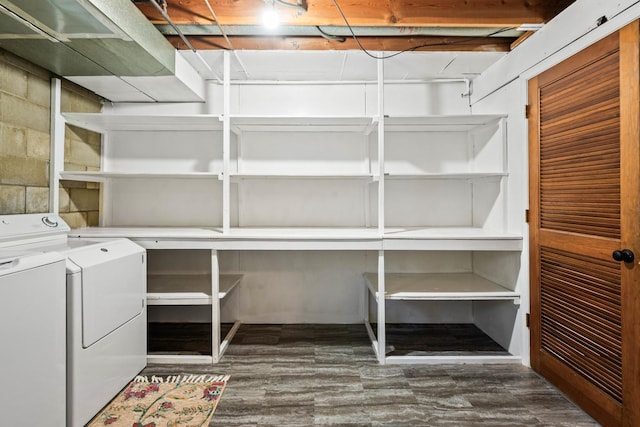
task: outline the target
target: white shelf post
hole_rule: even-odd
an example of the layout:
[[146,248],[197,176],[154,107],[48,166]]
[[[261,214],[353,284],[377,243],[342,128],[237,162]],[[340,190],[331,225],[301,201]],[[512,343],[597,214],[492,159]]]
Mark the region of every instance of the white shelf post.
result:
[[385,126],[384,125],[384,62],[381,56],[377,61],[377,72],[378,80],[377,84],[378,96],[378,173],[379,177],[378,184],[378,228],[380,236],[384,235],[385,225],[385,206],[384,191],[385,153],[384,144],[385,140],[384,135]]
[[377,354],[379,363],[383,365],[386,363],[386,310],[385,287],[385,273],[384,250],[378,250],[378,280],[377,303],[377,339],[378,345]]
[[64,149],[65,127],[65,120],[61,113],[61,80],[54,77],[51,81],[51,91],[50,96],[51,106],[50,125],[51,131],[50,154],[49,201],[49,212],[55,213],[59,213],[59,174],[64,168]]
[[230,229],[230,165],[231,126],[230,121],[230,55],[229,51],[224,51],[224,55],[223,106],[223,194],[222,207],[223,205],[223,233],[227,234]]
[[211,349],[212,355],[212,363],[218,363],[220,358],[220,337],[221,339],[220,330],[220,313],[219,284],[219,267],[217,250],[213,249],[211,251],[211,309],[212,317],[211,321],[212,335]]

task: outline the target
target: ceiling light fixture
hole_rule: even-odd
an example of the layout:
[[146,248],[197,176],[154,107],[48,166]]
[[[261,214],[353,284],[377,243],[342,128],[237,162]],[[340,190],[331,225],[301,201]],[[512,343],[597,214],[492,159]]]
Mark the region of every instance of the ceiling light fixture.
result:
[[298,16],[307,11],[307,7],[306,0],[297,0],[297,3],[289,3],[283,0],[264,0],[267,6],[262,14],[262,18],[263,24],[266,28],[270,29],[274,29],[278,27],[280,22],[280,19],[276,10],[275,7],[276,4],[296,9]]
[[262,21],[264,26],[268,29],[272,30],[278,27],[280,23],[280,20],[277,12],[272,2],[262,13]]

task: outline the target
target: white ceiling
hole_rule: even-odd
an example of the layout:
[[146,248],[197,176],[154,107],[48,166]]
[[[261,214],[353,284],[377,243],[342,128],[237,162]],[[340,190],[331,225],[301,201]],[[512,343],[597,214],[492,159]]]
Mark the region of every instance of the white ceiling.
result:
[[[231,80],[310,81],[375,81],[377,77],[377,60],[360,51],[233,51],[231,55]],[[472,79],[506,54],[502,52],[406,52],[384,60],[384,73],[386,81],[411,81],[450,78],[468,78]],[[199,51],[197,55],[191,51],[180,52],[198,72],[207,80],[221,80],[223,76],[223,51]],[[394,54],[385,52],[386,57]],[[378,55],[378,51],[371,54]]]

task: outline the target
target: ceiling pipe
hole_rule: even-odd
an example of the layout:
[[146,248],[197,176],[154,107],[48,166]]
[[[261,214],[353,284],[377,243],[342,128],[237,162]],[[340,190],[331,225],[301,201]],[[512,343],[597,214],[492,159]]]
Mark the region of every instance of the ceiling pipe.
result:
[[183,41],[192,51],[199,59],[203,64],[210,72],[214,72],[207,62],[203,59],[199,53],[188,40],[184,34],[180,30],[173,22],[166,11],[162,6],[158,4],[156,0],[149,0],[152,4],[169,24],[177,33]]
[[213,18],[216,25],[220,30],[220,31],[228,45],[230,50],[234,50],[231,42],[227,36],[225,29],[221,26],[213,9],[209,1],[210,0],[204,0],[204,2]]
[[[229,49],[233,52],[235,57],[243,71],[246,76],[249,76],[249,74],[246,69],[246,68],[237,53],[233,48],[231,41],[230,41],[224,28],[219,22],[215,13],[211,5],[210,4],[209,0],[204,0],[205,3],[217,26],[220,30],[229,47]],[[222,79],[218,78],[219,82]]]

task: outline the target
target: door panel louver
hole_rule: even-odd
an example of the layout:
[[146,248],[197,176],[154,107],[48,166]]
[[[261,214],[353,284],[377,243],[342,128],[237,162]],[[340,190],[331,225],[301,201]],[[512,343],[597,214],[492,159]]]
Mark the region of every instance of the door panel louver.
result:
[[552,354],[582,376],[619,402],[622,402],[622,366],[621,343],[622,337],[620,299],[620,265],[612,261],[602,260],[542,247],[540,252],[541,268],[541,349]]
[[618,171],[620,166],[619,85],[610,83],[619,78],[619,56],[616,52],[540,88],[540,227],[544,229],[585,234],[616,239],[620,237],[620,176]]

